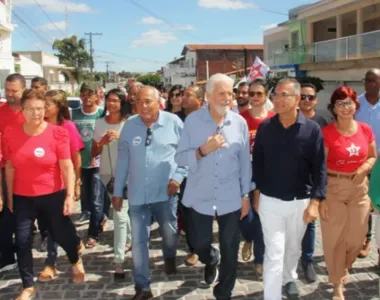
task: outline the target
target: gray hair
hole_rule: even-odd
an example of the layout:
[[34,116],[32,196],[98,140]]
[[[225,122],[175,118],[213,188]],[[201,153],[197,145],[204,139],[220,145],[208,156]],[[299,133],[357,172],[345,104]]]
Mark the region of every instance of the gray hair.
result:
[[153,91],[155,96],[158,99],[156,100],[160,100],[160,96],[159,92],[156,88],[152,86],[146,85],[144,87],[144,84],[141,88],[140,86],[140,89],[145,88],[143,89],[148,89]]
[[145,85],[140,82],[134,82],[131,86],[131,87],[134,86],[139,88],[139,89],[143,87],[145,87],[143,86]]
[[234,81],[233,79],[226,75],[224,74],[219,73],[212,75],[207,82],[206,87],[206,93],[212,93],[214,88],[215,84],[221,83],[225,83],[230,84],[233,88]]
[[292,84],[294,88],[294,94],[298,96],[302,95],[301,94],[301,85],[296,79],[290,78],[284,78],[278,81],[277,86],[289,84]]

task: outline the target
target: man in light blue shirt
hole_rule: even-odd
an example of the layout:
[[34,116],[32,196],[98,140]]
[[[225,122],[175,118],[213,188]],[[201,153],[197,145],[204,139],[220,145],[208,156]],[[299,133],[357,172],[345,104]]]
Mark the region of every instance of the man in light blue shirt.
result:
[[[364,81],[365,93],[359,96],[359,100],[360,106],[357,112],[355,117],[357,121],[363,122],[368,124],[372,129],[374,133],[376,141],[377,151],[380,155],[380,86],[380,69],[370,69],[365,75]],[[370,214],[368,222],[368,232],[364,243],[363,248],[359,255],[360,258],[364,258],[368,256],[370,251],[370,244],[372,236],[371,232],[372,230],[372,215]]]
[[148,247],[152,215],[158,221],[163,242],[163,254],[165,261],[165,271],[168,275],[176,273],[177,221],[177,195],[179,187],[183,179],[187,174],[186,168],[178,167],[174,159],[177,147],[183,127],[183,123],[176,115],[159,110],[159,98],[158,91],[152,87],[143,87],[138,92],[135,103],[138,115],[129,118],[126,122],[121,133],[118,148],[118,155],[115,174],[114,196],[112,200],[114,207],[117,211],[121,210],[123,191],[128,177],[128,191],[129,213],[132,230],[132,259],[136,293],[133,299],[138,300],[153,298],[150,288],[149,267],[149,251]]
[[[218,278],[219,273],[217,266],[222,256],[220,271],[219,282],[214,289],[214,296],[218,299],[230,299],[236,280],[238,252],[240,237],[239,220],[248,215],[250,204],[248,196],[253,187],[251,182],[252,174],[250,163],[250,151],[248,129],[246,122],[240,115],[229,110],[233,96],[233,80],[224,74],[216,74],[209,79],[206,90],[209,107],[192,113],[186,119],[183,132],[177,149],[176,160],[179,166],[188,166],[188,172],[187,183],[183,198],[183,204],[189,208],[189,218],[192,222],[190,236],[195,252],[199,257],[200,261],[206,265],[204,272],[204,279],[207,284],[213,284]],[[219,231],[220,252],[212,246],[212,225],[215,215],[218,221]]]

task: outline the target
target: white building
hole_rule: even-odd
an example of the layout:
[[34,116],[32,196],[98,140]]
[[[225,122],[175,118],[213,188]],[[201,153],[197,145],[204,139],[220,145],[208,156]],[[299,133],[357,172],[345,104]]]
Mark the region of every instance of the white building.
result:
[[185,56],[180,57],[175,59],[167,64],[163,69],[163,81],[165,86],[171,86],[179,84],[185,87],[189,86],[196,82],[196,58],[195,51],[188,51]]
[[12,54],[12,33],[15,27],[11,24],[12,6],[12,0],[0,0],[0,90],[2,91],[4,87],[4,82],[6,77],[10,74],[14,72],[14,60]]
[[16,59],[16,65],[22,75],[24,75],[27,81],[27,86],[29,86],[31,79],[37,76],[44,77],[48,81],[49,89],[61,89],[70,93],[74,93],[78,87],[78,85],[71,73],[72,68],[59,63],[59,58],[53,54],[42,51],[19,51],[13,54]]

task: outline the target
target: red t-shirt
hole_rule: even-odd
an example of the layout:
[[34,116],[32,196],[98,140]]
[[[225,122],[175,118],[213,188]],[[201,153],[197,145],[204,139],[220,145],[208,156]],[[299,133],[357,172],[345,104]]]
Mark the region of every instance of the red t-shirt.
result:
[[25,134],[22,125],[15,125],[6,128],[5,132],[2,138],[3,147],[5,151],[3,152],[5,160],[10,160],[15,170],[14,177],[13,192],[18,195],[25,196],[37,196],[50,194],[64,189],[64,183],[61,174],[59,164],[59,160],[66,159],[71,159],[69,138],[67,130],[59,126],[48,124],[45,130],[40,134],[36,136],[29,136]]
[[375,139],[372,129],[366,123],[357,122],[358,126],[357,132],[351,136],[343,136],[337,129],[335,123],[331,123],[331,124],[321,129],[324,137],[325,146],[328,150],[327,167],[330,170],[338,172],[353,173],[368,159],[368,147]]
[[250,139],[250,144],[251,154],[252,152],[257,130],[259,126],[263,121],[268,119],[274,116],[275,114],[274,112],[270,111],[268,111],[267,117],[263,119],[257,118],[252,117],[252,116],[249,112],[249,110],[247,110],[243,112],[242,111],[241,116],[246,120],[248,127]]
[[[1,106],[0,104],[0,134],[4,133],[6,127],[17,124],[22,124],[25,120],[23,113],[21,111],[15,112],[14,110],[10,109],[8,104],[3,102]],[[5,161],[1,160],[0,166],[2,169],[5,165]],[[4,152],[4,149],[2,149],[2,152]]]

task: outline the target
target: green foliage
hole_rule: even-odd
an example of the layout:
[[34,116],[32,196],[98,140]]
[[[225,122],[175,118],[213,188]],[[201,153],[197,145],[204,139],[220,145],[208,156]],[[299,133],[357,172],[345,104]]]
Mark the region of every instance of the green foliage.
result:
[[16,73],[20,73],[21,72],[21,68],[20,64],[15,64],[14,68]]
[[67,65],[67,66],[75,68],[72,72],[73,75],[78,82],[81,82],[83,79],[83,69],[91,66],[92,62],[90,54],[86,47],[86,43],[85,39],[78,39],[77,35],[73,35],[73,36],[62,39],[63,40],[56,39],[53,44],[52,49],[58,53],[56,55],[59,59],[60,63]]
[[145,85],[151,85],[149,86],[159,87],[161,84],[161,78],[159,74],[147,74],[143,75],[139,75],[136,79],[136,81],[140,82]]
[[140,73],[132,72],[121,71],[118,75],[123,78],[133,78],[137,77],[141,75]]

